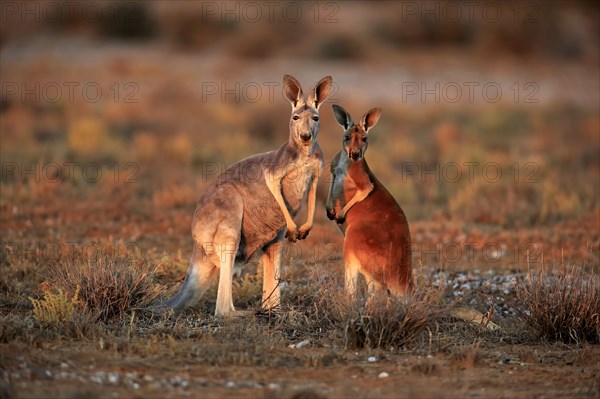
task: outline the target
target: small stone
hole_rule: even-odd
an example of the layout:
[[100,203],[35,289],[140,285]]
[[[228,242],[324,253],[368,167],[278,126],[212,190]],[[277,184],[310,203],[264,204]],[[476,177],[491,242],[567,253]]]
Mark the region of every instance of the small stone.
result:
[[386,372],[381,372],[378,376],[378,378],[385,378],[389,377],[389,374]]
[[65,369],[69,367],[70,366],[66,363],[64,362],[63,361],[60,365],[61,368]]
[[377,357],[373,356],[370,356],[367,360],[368,362],[373,363],[377,361]]
[[269,383],[267,386],[268,389],[273,390],[278,390],[280,387],[280,385],[275,383]]
[[290,345],[290,347],[295,349],[299,349],[306,346],[310,344],[310,340],[308,339],[301,341],[295,344]]
[[116,373],[109,373],[108,375],[108,379],[109,383],[114,384],[118,383],[119,381],[119,375]]
[[140,388],[140,385],[139,384],[134,382],[135,383],[131,383],[133,384],[131,385],[134,390],[136,390]]
[[226,384],[226,387],[229,388],[234,388],[236,387],[236,383],[232,381],[228,381]]

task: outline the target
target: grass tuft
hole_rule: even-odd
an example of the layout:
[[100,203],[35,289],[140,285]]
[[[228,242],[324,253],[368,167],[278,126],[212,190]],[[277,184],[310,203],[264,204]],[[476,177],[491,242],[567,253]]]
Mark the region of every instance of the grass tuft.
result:
[[143,260],[134,260],[127,258],[102,256],[83,260],[70,260],[58,263],[51,269],[50,284],[71,297],[76,293],[87,311],[91,313],[96,320],[102,321],[121,320],[129,312],[138,308],[143,308],[156,299],[160,293],[154,282],[155,270]]
[[384,294],[377,294],[365,300],[359,296],[355,299],[342,298],[331,308],[344,332],[345,348],[398,348],[403,347],[410,343],[429,327],[434,325],[444,311],[439,304],[438,291],[429,290],[417,292],[402,298],[389,296]]
[[557,272],[549,273],[543,270],[532,271],[528,273],[527,278],[517,286],[517,299],[525,306],[521,311],[521,316],[524,321],[538,337],[552,341],[559,341],[567,343],[579,343],[583,342],[600,343],[600,275],[586,273],[581,269],[573,266],[564,268]]
[[61,289],[54,292],[48,288],[43,288],[43,298],[39,300],[29,297],[33,306],[34,318],[39,324],[55,326],[61,323],[73,321],[75,313],[81,305],[78,298],[79,292],[79,287],[77,286],[73,294],[69,295]]

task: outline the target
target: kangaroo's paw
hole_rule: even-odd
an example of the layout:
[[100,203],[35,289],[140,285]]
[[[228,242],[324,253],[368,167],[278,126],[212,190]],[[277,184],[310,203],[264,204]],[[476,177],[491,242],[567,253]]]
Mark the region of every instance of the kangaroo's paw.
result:
[[289,228],[286,230],[285,237],[291,242],[296,242],[298,235],[298,230],[294,227],[293,229]]
[[298,232],[297,239],[302,240],[306,238],[312,228],[312,226],[302,226],[299,230]]
[[336,214],[334,210],[332,209],[327,209],[326,213],[329,220],[335,220],[336,218]]

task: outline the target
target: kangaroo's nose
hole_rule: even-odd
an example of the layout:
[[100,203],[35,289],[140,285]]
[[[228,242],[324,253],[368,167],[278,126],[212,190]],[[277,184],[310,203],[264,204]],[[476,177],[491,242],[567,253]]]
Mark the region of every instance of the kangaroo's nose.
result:
[[307,142],[311,140],[312,136],[310,133],[302,133],[300,136],[301,139],[305,142]]
[[351,151],[350,154],[350,158],[355,161],[359,159],[360,159],[360,151]]

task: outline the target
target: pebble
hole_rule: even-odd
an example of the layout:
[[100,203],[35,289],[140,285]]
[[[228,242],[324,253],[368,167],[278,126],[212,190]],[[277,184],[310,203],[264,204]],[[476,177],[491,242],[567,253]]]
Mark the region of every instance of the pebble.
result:
[[370,356],[367,360],[368,362],[373,363],[377,361],[377,357],[373,356]]
[[310,344],[310,340],[308,339],[301,341],[295,344],[291,344],[289,348],[300,349]]
[[117,384],[119,381],[119,375],[116,373],[109,373],[108,376],[108,382],[112,384]]
[[385,378],[389,377],[389,374],[386,372],[381,372],[378,376],[378,378]]
[[172,386],[177,386],[185,388],[186,387],[189,385],[188,381],[179,376],[176,376],[172,378],[171,379],[169,382]]

